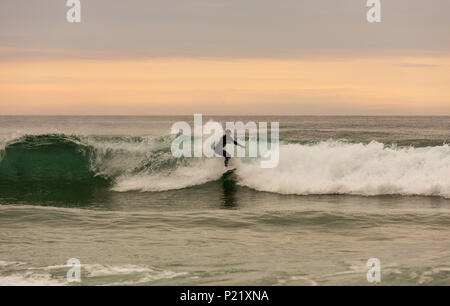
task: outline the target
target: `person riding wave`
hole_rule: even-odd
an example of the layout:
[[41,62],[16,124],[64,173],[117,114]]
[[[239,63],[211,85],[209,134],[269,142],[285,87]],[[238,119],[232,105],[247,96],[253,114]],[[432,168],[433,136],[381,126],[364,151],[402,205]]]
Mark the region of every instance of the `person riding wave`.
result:
[[227,129],[225,134],[223,136],[221,141],[219,141],[214,150],[216,154],[223,156],[225,159],[224,163],[226,168],[227,166],[228,168],[229,159],[230,161],[231,155],[225,150],[225,146],[232,143],[235,145],[239,146],[242,148],[246,148],[246,147],[240,144],[235,140],[231,137],[231,130]]

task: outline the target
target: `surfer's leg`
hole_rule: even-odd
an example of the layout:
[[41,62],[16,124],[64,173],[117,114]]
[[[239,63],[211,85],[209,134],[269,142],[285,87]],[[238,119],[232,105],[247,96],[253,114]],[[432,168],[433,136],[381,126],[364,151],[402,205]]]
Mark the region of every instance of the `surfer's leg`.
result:
[[227,166],[228,168],[228,162],[229,164],[230,157],[224,149],[223,151],[223,155],[225,159],[224,163],[226,168]]

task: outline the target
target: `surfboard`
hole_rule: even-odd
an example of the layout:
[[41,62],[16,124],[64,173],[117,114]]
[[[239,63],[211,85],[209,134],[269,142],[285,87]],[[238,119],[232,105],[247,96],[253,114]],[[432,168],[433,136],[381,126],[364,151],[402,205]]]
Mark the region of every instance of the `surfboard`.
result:
[[236,167],[226,167],[228,168],[224,168],[223,175],[225,175],[233,173],[236,169]]

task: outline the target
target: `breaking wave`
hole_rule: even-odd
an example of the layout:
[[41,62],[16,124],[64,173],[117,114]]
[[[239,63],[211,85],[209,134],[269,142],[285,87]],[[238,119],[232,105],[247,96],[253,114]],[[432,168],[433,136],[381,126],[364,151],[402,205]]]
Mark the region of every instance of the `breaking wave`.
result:
[[261,169],[258,164],[242,164],[238,168],[239,184],[256,190],[286,194],[308,195],[313,194],[346,194],[365,195],[369,196],[398,194],[403,195],[418,195],[450,197],[450,146],[446,144],[441,146],[416,148],[412,147],[404,147],[386,146],[382,143],[372,142],[368,144],[358,143],[349,143],[337,141],[329,141],[305,145],[294,144],[282,145],[280,149],[280,159],[278,167],[273,169]]
[[[137,137],[75,136],[56,134],[29,135],[7,142],[0,150],[0,193],[4,192],[7,183],[9,188],[15,184],[16,190],[21,191],[25,185],[62,189],[77,186],[105,188],[118,192],[140,191],[149,192],[179,189],[202,184],[220,179],[222,175],[222,160],[218,158],[174,158],[171,153],[170,146],[173,137],[169,136],[157,138]],[[390,194],[435,196],[450,197],[450,148],[448,144],[426,147],[404,147],[388,146],[379,142],[363,143],[354,143],[330,140],[316,143],[281,143],[280,148],[280,158],[278,167],[271,169],[262,169],[257,159],[233,160],[237,167],[235,178],[239,185],[261,191],[298,195],[321,194],[385,195]]]

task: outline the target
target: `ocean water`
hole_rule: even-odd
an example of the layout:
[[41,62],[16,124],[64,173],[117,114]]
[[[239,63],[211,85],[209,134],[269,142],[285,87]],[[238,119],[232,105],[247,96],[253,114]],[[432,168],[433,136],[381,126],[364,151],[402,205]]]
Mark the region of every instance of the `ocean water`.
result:
[[[235,173],[223,175],[223,161],[219,158],[176,159],[170,153],[170,127],[176,121],[194,121],[192,116],[176,117],[0,117],[0,285],[371,285],[366,278],[368,258],[381,260],[381,285],[450,285],[450,117],[206,117],[204,121],[276,121],[280,123],[280,160],[277,169],[261,169],[256,159],[233,159]],[[70,257],[81,261],[81,283],[67,283],[66,276]]]

